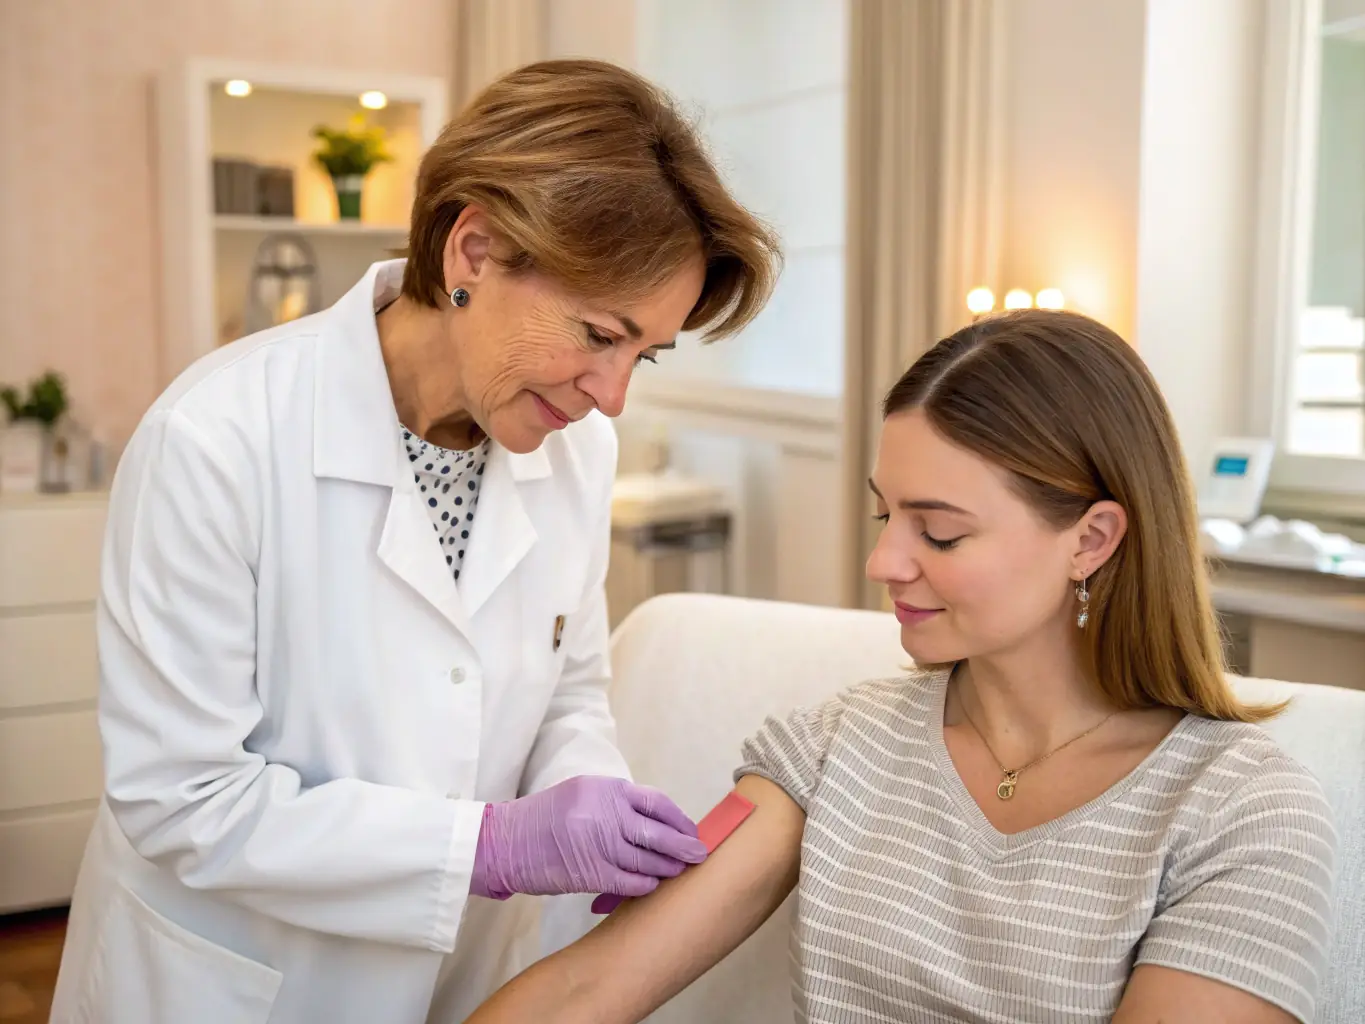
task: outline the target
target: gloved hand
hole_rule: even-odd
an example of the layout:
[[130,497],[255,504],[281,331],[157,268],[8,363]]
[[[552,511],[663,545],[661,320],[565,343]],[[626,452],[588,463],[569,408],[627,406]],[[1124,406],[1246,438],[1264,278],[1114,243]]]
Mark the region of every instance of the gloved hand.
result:
[[688,865],[703,862],[707,849],[697,838],[697,827],[662,792],[615,778],[580,776],[520,799],[486,805],[472,876],[470,894],[502,900],[514,893],[532,894],[603,893],[637,898],[652,892],[662,878],[676,877]]

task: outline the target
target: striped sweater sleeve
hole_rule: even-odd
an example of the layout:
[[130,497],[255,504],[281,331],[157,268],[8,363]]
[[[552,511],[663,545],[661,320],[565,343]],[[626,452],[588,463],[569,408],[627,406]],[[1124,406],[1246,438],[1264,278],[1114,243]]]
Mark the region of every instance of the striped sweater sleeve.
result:
[[1276,753],[1249,767],[1247,776],[1204,821],[1199,835],[1179,854],[1166,877],[1154,916],[1138,949],[1137,963],[1165,966],[1218,980],[1267,1000],[1304,1021],[1312,1021],[1331,931],[1332,882],[1335,870],[1336,840],[1329,807],[1318,783],[1303,767]]
[[742,745],[742,765],[735,773],[735,781],[746,775],[759,775],[777,784],[805,811],[819,783],[825,760],[842,713],[844,698],[840,696],[818,706],[797,708],[784,719],[769,717],[761,729]]

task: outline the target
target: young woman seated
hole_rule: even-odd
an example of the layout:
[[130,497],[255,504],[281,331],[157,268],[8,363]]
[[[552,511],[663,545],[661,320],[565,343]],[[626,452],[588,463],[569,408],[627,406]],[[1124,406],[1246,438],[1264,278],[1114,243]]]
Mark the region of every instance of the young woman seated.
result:
[[768,722],[744,747],[737,787],[758,809],[705,863],[623,907],[582,940],[527,970],[488,1001],[467,1024],[605,1024],[638,1021],[702,974],[752,933],[800,882],[792,947],[796,1019],[807,1023],[1113,1021],[1123,1024],[1267,1024],[1312,1019],[1329,937],[1335,835],[1319,784],[1255,725],[1280,709],[1242,703],[1227,682],[1200,554],[1192,490],[1170,415],[1151,376],[1135,352],[1110,330],[1074,313],[1026,310],[982,320],[942,341],[915,364],[889,392],[871,486],[883,525],[867,573],[888,588],[915,671],[903,678],[861,684],[823,705]]

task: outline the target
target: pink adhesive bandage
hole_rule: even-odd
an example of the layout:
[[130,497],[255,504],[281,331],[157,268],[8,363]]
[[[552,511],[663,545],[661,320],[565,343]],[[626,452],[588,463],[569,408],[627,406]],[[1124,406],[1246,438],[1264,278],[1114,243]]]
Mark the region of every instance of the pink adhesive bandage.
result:
[[708,853],[712,852],[756,809],[754,804],[733,790],[698,823],[698,836],[707,849]]

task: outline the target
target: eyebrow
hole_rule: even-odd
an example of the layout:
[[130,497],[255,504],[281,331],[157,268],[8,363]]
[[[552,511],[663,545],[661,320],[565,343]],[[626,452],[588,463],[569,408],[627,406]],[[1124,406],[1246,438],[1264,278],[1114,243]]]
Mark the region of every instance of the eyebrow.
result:
[[639,340],[643,335],[643,331],[633,319],[625,315],[612,311],[608,311],[610,315],[619,321],[624,327],[629,335],[633,338]]
[[[930,499],[923,500],[903,500],[898,503],[898,508],[903,510],[926,511],[941,511],[966,516],[973,516],[968,511],[945,501]],[[868,478],[868,484],[873,493],[880,499],[885,501],[884,497],[871,478]]]

